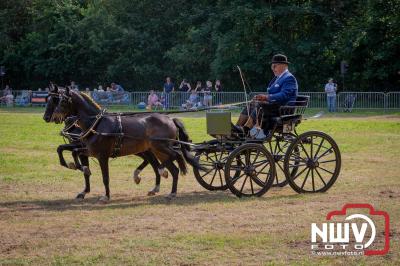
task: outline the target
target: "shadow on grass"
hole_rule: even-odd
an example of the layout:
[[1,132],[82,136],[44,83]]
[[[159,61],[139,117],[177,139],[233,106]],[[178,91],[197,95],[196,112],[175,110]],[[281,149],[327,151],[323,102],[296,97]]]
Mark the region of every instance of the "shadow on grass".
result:
[[8,212],[29,211],[38,211],[42,210],[51,211],[90,210],[117,209],[124,209],[145,206],[170,205],[183,206],[188,205],[194,205],[208,203],[234,203],[247,202],[282,201],[292,199],[298,199],[303,196],[298,194],[283,195],[275,194],[271,195],[268,193],[263,197],[238,198],[231,194],[229,191],[215,191],[189,192],[179,193],[177,197],[171,200],[165,198],[165,195],[149,196],[138,196],[131,198],[122,198],[112,199],[106,204],[98,202],[99,197],[87,197],[82,201],[78,201],[74,199],[38,200],[26,201],[20,201],[0,202],[0,213]]

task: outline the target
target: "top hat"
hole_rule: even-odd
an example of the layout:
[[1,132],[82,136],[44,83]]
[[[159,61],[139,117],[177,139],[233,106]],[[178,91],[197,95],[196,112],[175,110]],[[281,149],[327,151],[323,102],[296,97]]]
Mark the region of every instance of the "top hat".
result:
[[274,55],[270,63],[273,64],[288,64],[291,63],[287,61],[287,57],[285,55],[281,54],[278,54]]

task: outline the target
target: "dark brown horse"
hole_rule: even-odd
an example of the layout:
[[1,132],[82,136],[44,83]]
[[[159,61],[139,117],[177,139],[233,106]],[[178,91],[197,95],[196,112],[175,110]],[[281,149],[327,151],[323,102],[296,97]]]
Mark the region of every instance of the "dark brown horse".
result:
[[[168,116],[156,113],[152,114],[134,115],[128,115],[104,114],[99,106],[87,95],[79,92],[71,91],[67,88],[64,93],[59,93],[60,100],[56,109],[53,114],[54,119],[58,121],[64,121],[66,117],[76,116],[78,126],[83,130],[83,134],[80,140],[85,144],[85,148],[75,150],[76,151],[98,159],[101,168],[106,194],[100,199],[103,201],[108,201],[110,197],[109,182],[109,175],[108,162],[110,157],[117,157],[143,153],[149,151],[161,162],[160,168],[167,167],[173,178],[172,190],[168,198],[176,197],[179,170],[184,174],[187,172],[186,164],[185,160],[190,163],[193,167],[202,168],[189,152],[189,148],[187,144],[180,144],[179,150],[173,145],[179,142],[178,140],[188,142],[189,138],[181,122],[177,119],[170,119]],[[178,163],[179,169],[172,163],[176,160]]]
[[[59,157],[60,165],[73,170],[77,169],[83,172],[85,180],[85,187],[83,191],[77,194],[76,199],[84,199],[85,195],[90,192],[90,178],[91,172],[89,168],[89,161],[86,155],[77,151],[85,147],[84,143],[79,140],[79,136],[83,131],[75,125],[76,117],[70,117],[64,120],[65,126],[61,133],[63,135],[68,139],[69,143],[60,145],[58,146],[57,151]],[[155,195],[160,190],[160,173],[165,177],[169,176],[166,170],[159,168],[160,164],[151,152],[145,152],[137,155],[143,159],[143,162],[134,171],[133,176],[135,183],[139,184],[141,180],[139,176],[140,172],[150,163],[156,175],[156,184],[154,188],[148,192],[148,195]],[[60,99],[58,92],[62,92],[66,88],[58,88],[57,86],[53,85],[48,97],[45,112],[43,118],[46,122],[52,122],[59,123],[62,121],[55,120],[53,115],[54,111],[58,104]],[[75,162],[67,164],[62,153],[66,150],[72,152],[72,156]]]

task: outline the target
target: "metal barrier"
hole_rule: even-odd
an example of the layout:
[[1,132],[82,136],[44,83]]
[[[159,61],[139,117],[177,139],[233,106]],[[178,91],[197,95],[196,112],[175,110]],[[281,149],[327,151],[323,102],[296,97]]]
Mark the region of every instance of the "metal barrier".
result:
[[385,110],[391,109],[390,110],[396,109],[400,109],[400,92],[390,92],[385,95]]
[[[350,109],[370,109],[393,110],[400,109],[400,92],[391,92],[387,93],[379,92],[341,92],[337,94],[337,107],[338,111],[344,111]],[[148,100],[149,92],[142,91],[138,92],[103,92],[93,91],[89,93],[97,103],[105,106],[118,105],[130,105],[137,106],[140,102],[142,107],[146,105]],[[33,96],[45,93],[45,92],[22,90],[23,91],[13,90],[13,99],[8,98],[8,101],[3,100],[0,104],[10,106],[44,105],[46,102],[41,102],[33,101]],[[217,105],[244,102],[247,96],[242,92],[212,92],[206,104]],[[181,108],[189,100],[190,92],[172,92],[166,96],[163,92],[156,92],[161,103],[165,104],[166,98],[169,99],[169,106],[172,108]],[[322,92],[298,92],[302,95],[306,95],[310,97],[309,108],[323,109],[327,108],[327,100],[326,93]],[[199,105],[205,105],[204,92],[197,92],[197,101]],[[257,94],[263,93],[261,92],[253,92],[248,95],[247,99],[251,99]]]
[[352,103],[352,109],[385,109],[385,94],[381,92],[342,92],[338,94],[338,108],[343,109],[349,106],[349,103]]
[[[211,105],[226,104],[232,103],[241,102],[245,101],[245,95],[240,92],[213,92],[209,95],[211,95]],[[180,108],[189,99],[191,92],[176,92],[170,93],[166,95],[162,92],[155,92],[157,95],[161,103],[165,104],[166,99],[169,99],[169,106],[173,108]],[[137,105],[143,101],[146,105],[149,94],[149,92],[131,92],[131,98],[132,100],[130,104]],[[198,102],[202,105],[204,105],[204,92],[198,92],[197,94],[198,98]]]

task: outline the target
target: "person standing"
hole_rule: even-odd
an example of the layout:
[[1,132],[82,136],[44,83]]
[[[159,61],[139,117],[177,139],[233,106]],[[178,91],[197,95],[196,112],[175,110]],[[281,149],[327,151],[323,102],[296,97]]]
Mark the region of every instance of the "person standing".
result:
[[212,97],[211,93],[212,87],[212,82],[209,80],[206,81],[206,86],[203,90],[204,95],[203,104],[204,106],[208,107],[212,105]]
[[166,110],[169,109],[170,105],[170,95],[173,91],[174,93],[174,83],[171,82],[171,78],[169,77],[167,77],[163,87],[164,99],[164,108],[162,109]]
[[188,79],[183,79],[179,87],[179,90],[183,92],[190,92],[192,90],[191,87],[190,83],[186,80]]
[[327,95],[327,99],[328,111],[331,112],[336,112],[336,100],[337,84],[334,83],[332,78],[329,78],[328,82],[325,86],[325,92]]

